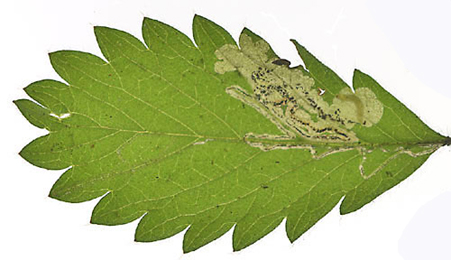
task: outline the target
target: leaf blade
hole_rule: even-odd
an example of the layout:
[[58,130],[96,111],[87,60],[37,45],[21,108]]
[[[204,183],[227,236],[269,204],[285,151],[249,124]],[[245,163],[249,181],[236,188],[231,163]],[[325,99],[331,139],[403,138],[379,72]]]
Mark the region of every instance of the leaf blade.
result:
[[[302,46],[292,40],[307,68],[289,68],[289,62],[280,59],[267,42],[246,27],[241,33],[238,46],[227,31],[203,17],[195,16],[193,24],[194,43],[176,28],[145,17],[142,28],[144,43],[128,33],[105,27],[94,27],[99,46],[106,60],[88,53],[72,51],[61,51],[50,54],[52,66],[68,84],[48,80],[33,83],[25,91],[42,106],[28,100],[15,101],[23,115],[35,126],[49,128],[50,134],[37,139],[24,148],[23,157],[35,165],[50,169],[69,168],[52,187],[50,196],[62,201],[81,202],[105,195],[96,206],[91,217],[92,224],[119,225],[141,218],[135,234],[135,241],[155,241],[169,237],[189,227],[184,237],[183,250],[189,252],[198,249],[221,236],[236,224],[233,239],[233,250],[240,250],[254,243],[278,226],[287,217],[286,232],[292,243],[334,207],[343,196],[340,212],[344,214],[357,210],[410,175],[438,148],[449,143],[449,139],[431,130],[409,110],[366,74],[356,70],[353,77],[354,92],[334,72],[319,61]],[[59,116],[69,112],[69,118]]]

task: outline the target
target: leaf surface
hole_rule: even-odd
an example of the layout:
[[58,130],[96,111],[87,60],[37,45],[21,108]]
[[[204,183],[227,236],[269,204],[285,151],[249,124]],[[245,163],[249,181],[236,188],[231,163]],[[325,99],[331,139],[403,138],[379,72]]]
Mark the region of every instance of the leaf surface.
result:
[[105,59],[80,51],[59,51],[50,54],[52,66],[65,82],[43,80],[30,84],[25,90],[32,100],[15,100],[16,104],[24,116],[36,127],[48,129],[49,133],[32,141],[19,154],[34,165],[48,169],[67,169],[50,191],[50,196],[61,201],[82,202],[103,196],[92,212],[91,223],[106,225],[120,225],[141,218],[135,234],[135,241],[154,241],[170,237],[188,228],[183,241],[183,252],[190,252],[220,237],[234,226],[233,250],[243,249],[269,233],[286,218],[286,232],[290,241],[294,241],[326,214],[344,197],[339,210],[344,214],[357,210],[413,173],[438,148],[449,143],[450,139],[433,131],[368,75],[355,69],[352,89],[331,70],[320,62],[302,46],[292,40],[306,66],[290,67],[288,61],[277,56],[266,41],[246,28],[242,32],[238,43],[222,28],[201,16],[195,16],[193,23],[194,44],[187,36],[166,24],[145,17],[142,29],[144,43],[125,32],[105,27],[94,27],[97,41]]

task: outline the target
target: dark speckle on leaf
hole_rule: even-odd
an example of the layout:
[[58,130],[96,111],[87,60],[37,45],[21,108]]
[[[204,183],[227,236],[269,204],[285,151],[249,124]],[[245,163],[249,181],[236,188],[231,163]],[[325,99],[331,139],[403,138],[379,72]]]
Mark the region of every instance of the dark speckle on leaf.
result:
[[276,65],[287,66],[288,66],[292,63],[291,62],[285,59],[279,59],[272,62],[272,63]]

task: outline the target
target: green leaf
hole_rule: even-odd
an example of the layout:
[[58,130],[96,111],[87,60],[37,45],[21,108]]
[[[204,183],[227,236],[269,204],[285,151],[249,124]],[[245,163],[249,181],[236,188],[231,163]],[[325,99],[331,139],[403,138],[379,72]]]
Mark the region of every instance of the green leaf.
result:
[[49,133],[31,142],[19,154],[34,165],[48,169],[67,169],[50,191],[50,196],[61,201],[82,202],[103,196],[92,213],[91,222],[104,225],[119,225],[141,218],[135,234],[136,241],[155,241],[172,236],[186,229],[183,245],[184,252],[190,252],[220,237],[234,226],[233,241],[234,250],[240,250],[252,244],[273,230],[286,218],[286,232],[290,241],[294,241],[326,214],[344,197],[339,211],[344,214],[357,210],[413,173],[437,148],[450,143],[450,139],[433,131],[368,75],[355,69],[352,89],[331,70],[320,62],[302,46],[292,40],[306,66],[290,67],[288,61],[279,57],[264,40],[246,28],[241,32],[238,46],[227,31],[203,17],[195,16],[193,26],[195,44],[185,35],[166,24],[146,18],[142,28],[144,43],[125,32],[105,27],[95,27],[95,35],[105,60],[92,54],[75,51],[60,51],[49,54],[53,67],[66,83],[49,80],[38,81],[24,89],[32,99],[14,101],[22,113],[34,126],[47,129]]

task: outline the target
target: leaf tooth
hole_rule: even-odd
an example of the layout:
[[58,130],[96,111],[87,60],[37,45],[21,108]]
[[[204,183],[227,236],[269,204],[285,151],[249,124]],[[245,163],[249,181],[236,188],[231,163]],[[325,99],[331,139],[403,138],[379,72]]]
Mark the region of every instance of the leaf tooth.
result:
[[171,26],[156,20],[145,17],[143,21],[142,30],[143,37],[145,42],[149,49],[163,53],[167,55],[188,55],[198,51],[194,44],[189,37],[184,34],[178,30]]
[[321,192],[313,192],[303,196],[291,205],[288,214],[286,224],[286,230],[287,236],[292,243],[308,230],[335,207],[342,197],[342,193],[340,192],[333,194],[325,194]]
[[220,237],[231,229],[239,219],[243,218],[255,199],[255,194],[247,197],[241,198],[233,201],[233,203],[228,202],[216,205],[206,210],[200,211],[197,212],[195,219],[185,234],[183,242],[183,249],[185,253],[193,251],[215,240]]
[[213,55],[214,51],[226,44],[236,45],[235,41],[229,33],[220,26],[215,23],[204,17],[199,15],[195,15],[193,21],[193,33],[194,39],[198,47],[202,52],[207,53]]
[[60,120],[50,115],[52,112],[47,108],[39,105],[29,100],[25,99],[14,100],[13,102],[18,108],[24,117],[33,125],[39,128],[44,128],[48,130],[56,130],[61,128]]
[[127,192],[120,192],[112,191],[106,194],[99,202],[95,207],[92,213],[90,222],[94,224],[107,225],[120,225],[128,223],[133,221],[139,218],[144,215],[147,211],[137,209],[134,204],[131,204],[127,198]]
[[233,215],[228,207],[224,206],[219,206],[204,212],[201,216],[197,215],[195,221],[190,226],[184,236],[183,245],[183,249],[184,253],[191,252],[211,242],[220,237],[232,228],[235,223],[234,221],[230,219]]
[[62,78],[71,85],[73,84],[80,87],[84,87],[88,81],[96,81],[92,78],[100,78],[101,74],[103,76],[113,73],[110,67],[104,65],[108,65],[104,60],[90,53],[78,51],[64,50],[49,53],[49,58],[54,69],[58,74]]
[[140,221],[136,230],[135,235],[135,242],[150,242],[159,240],[171,237],[187,228],[192,221],[193,215],[182,215],[178,216],[168,217],[169,214],[173,214],[169,211],[161,210],[150,210]]
[[284,216],[283,212],[274,212],[263,215],[254,215],[251,217],[246,217],[238,222],[234,229],[233,238],[233,251],[239,251],[251,245],[259,240],[275,229],[283,220],[285,216]]
[[105,58],[110,62],[120,57],[134,57],[138,55],[142,55],[141,53],[147,50],[146,46],[138,39],[132,35],[126,32],[119,30],[107,27],[101,26],[95,26],[94,29],[95,35],[100,49]]
[[62,201],[74,203],[84,202],[90,200],[97,198],[105,194],[109,191],[105,183],[91,182],[92,176],[89,174],[84,174],[83,170],[77,169],[80,168],[75,166],[69,169],[61,175],[59,179],[53,185],[49,194],[49,197]]
[[246,45],[244,36],[246,36],[250,37],[253,43],[262,42],[269,47],[269,48],[266,54],[267,54],[268,61],[269,60],[277,59],[279,58],[278,56],[271,47],[268,42],[258,35],[256,34],[246,27],[244,27],[240,35],[239,42],[240,48],[242,48]]
[[48,169],[55,170],[60,170],[66,168],[70,166],[70,162],[66,159],[68,158],[68,153],[54,151],[55,147],[62,145],[57,139],[53,138],[54,134],[47,134],[49,135],[42,136],[34,140],[25,146],[20,152],[20,156],[32,164],[36,166]]
[[427,154],[415,157],[405,154],[403,154],[390,161],[389,163],[376,174],[370,178],[360,183],[347,193],[340,206],[340,214],[343,215],[356,211],[375,199],[380,195],[398,184],[410,175],[426,161],[431,154]]
[[70,112],[70,108],[73,102],[72,97],[69,92],[68,85],[58,81],[52,80],[42,80],[33,83],[24,88],[25,92],[32,98],[47,108],[56,115],[60,115],[65,114]]

